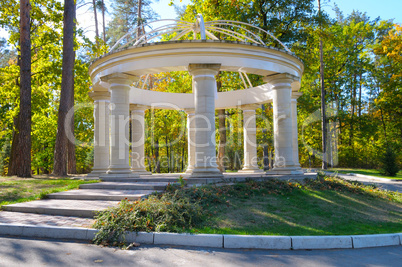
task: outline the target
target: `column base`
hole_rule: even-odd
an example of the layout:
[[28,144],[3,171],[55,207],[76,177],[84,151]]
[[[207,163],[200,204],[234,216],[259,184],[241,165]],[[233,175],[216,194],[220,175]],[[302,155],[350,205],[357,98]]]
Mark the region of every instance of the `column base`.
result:
[[194,170],[194,167],[193,166],[189,166],[186,170],[185,173],[188,174],[192,174]]
[[101,175],[107,174],[105,173],[109,170],[107,169],[96,169],[98,170],[93,170],[92,172],[87,174],[87,177],[99,177]]
[[304,174],[303,170],[299,167],[289,167],[281,168],[275,167],[271,170],[266,172],[266,174],[277,175],[304,175]]
[[113,165],[109,166],[109,169],[106,174],[100,176],[101,180],[103,178],[111,178],[115,179],[126,178],[139,178],[139,174],[133,173],[128,165]]
[[243,169],[238,171],[238,173],[263,173],[265,172],[261,169],[253,169],[243,168]]
[[148,171],[147,171],[144,169],[131,169],[131,172],[135,174],[144,175],[152,175],[152,173]]
[[224,177],[222,173],[220,172],[218,168],[209,167],[203,168],[202,167],[200,168],[195,167],[192,171],[192,172],[189,178],[222,178]]
[[129,172],[131,173],[117,174],[113,174],[107,173],[103,175],[100,175],[99,177],[101,180],[104,179],[106,180],[111,179],[111,180],[116,179],[127,179],[136,178],[140,178],[139,174],[133,173]]

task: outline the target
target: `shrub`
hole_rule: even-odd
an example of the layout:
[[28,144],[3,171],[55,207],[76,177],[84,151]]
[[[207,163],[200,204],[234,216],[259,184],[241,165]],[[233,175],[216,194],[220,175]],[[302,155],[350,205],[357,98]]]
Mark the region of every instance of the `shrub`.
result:
[[389,146],[386,151],[381,158],[381,169],[380,171],[382,175],[394,177],[398,173],[399,169],[396,162],[396,154],[393,149],[392,150]]

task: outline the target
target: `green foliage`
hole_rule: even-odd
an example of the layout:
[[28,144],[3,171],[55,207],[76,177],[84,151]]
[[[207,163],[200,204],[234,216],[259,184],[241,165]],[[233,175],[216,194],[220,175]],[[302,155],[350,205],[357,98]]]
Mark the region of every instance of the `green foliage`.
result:
[[[63,7],[60,1],[52,0],[50,1],[31,1],[32,8],[31,13],[32,67],[32,166],[34,174],[48,173],[52,172],[54,148],[57,126],[57,110],[60,94],[61,78],[62,46]],[[16,56],[19,45],[19,2],[12,0],[0,5],[0,25],[6,28],[10,36],[6,44],[1,40],[0,49],[8,59],[7,64],[0,64],[0,85],[2,89],[0,93],[0,141],[0,147],[4,146],[7,140],[11,140],[14,132],[16,118],[19,110],[19,68]],[[88,73],[89,58],[104,52],[104,46],[98,48],[87,38],[82,35],[82,30],[78,28],[77,35],[82,37],[76,40],[77,57],[75,67],[75,133],[78,141],[76,146],[77,168],[79,172],[89,172],[91,164],[85,164],[85,159],[91,149],[93,117],[93,107],[87,104],[92,102],[88,95],[89,88],[91,85]]]
[[394,151],[391,147],[387,147],[386,151],[384,153],[381,158],[381,174],[388,176],[395,177],[399,170],[398,166],[396,162],[396,155]]
[[[402,145],[401,141],[402,117],[402,77],[402,33],[401,25],[377,19],[372,20],[364,13],[356,11],[344,16],[338,8],[334,19],[324,13],[320,17],[314,9],[315,0],[284,0],[276,1],[254,0],[192,0],[180,14],[182,20],[193,22],[198,13],[203,14],[205,20],[232,20],[246,22],[269,31],[287,45],[305,64],[301,85],[302,96],[298,100],[298,112],[300,164],[305,167],[318,167],[321,163],[317,151],[321,151],[321,119],[309,123],[313,113],[320,109],[319,58],[318,40],[322,37],[324,48],[326,102],[335,111],[329,115],[330,146],[338,156],[338,167],[380,168],[379,156],[387,144],[393,143],[397,166],[402,164]],[[55,0],[46,1],[32,0],[31,18],[32,56],[32,164],[33,173],[50,173],[53,165],[53,153],[57,124],[57,109],[59,100],[61,77],[63,6],[62,2]],[[92,101],[87,94],[91,85],[88,70],[90,60],[108,52],[108,44],[114,44],[122,35],[137,27],[138,1],[116,0],[113,5],[112,20],[107,26],[107,42],[89,40],[83,29],[77,28],[75,76],[75,123],[77,168],[82,174],[91,170],[93,108],[86,104]],[[16,118],[19,111],[19,68],[18,64],[19,32],[19,2],[15,0],[1,2],[0,8],[0,27],[6,29],[9,35],[8,40],[0,38],[0,146],[3,150],[0,165],[0,171],[4,171],[8,160],[7,148],[14,132]],[[145,115],[147,124],[145,142],[146,164],[149,171],[168,172],[182,172],[187,162],[186,113],[178,110],[148,110]],[[226,154],[228,158],[227,169],[236,170],[242,166],[243,142],[242,113],[237,109],[226,109],[227,135]],[[174,93],[191,93],[191,76],[186,72],[176,72],[151,74],[147,83],[142,79],[138,85],[146,89]],[[263,155],[262,147],[267,145],[268,151],[273,152],[272,108],[270,104],[265,104],[264,110],[257,109],[257,152],[260,159]],[[221,91],[242,90],[244,86],[237,72],[222,71],[217,79],[221,82]],[[151,1],[142,0],[142,22],[148,22],[158,17],[150,8]],[[261,34],[261,38],[268,45],[279,47],[268,35]],[[248,75],[255,87],[263,82],[259,75]],[[193,39],[193,34],[189,34],[186,38]],[[163,36],[166,41],[173,36]],[[180,2],[171,0],[175,4]]]
[[[115,0],[112,6],[112,19],[109,23],[106,32],[107,43],[112,46],[124,35],[132,31],[137,27],[138,23],[138,0],[133,1],[119,0]],[[150,8],[151,0],[142,0],[141,14],[142,18],[141,19],[140,24],[146,23],[156,19],[158,15]],[[131,40],[129,36],[128,38],[122,42],[125,43]],[[133,36],[137,35],[133,32]]]

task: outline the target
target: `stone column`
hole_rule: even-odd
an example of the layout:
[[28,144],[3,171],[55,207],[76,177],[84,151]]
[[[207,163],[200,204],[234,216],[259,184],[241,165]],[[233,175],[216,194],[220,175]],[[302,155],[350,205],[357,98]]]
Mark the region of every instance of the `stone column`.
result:
[[131,150],[132,148],[131,157],[131,171],[138,174],[143,175],[151,175],[151,172],[146,171],[145,164],[144,144],[145,138],[145,123],[144,116],[145,110],[150,107],[134,104],[130,104],[132,128],[131,126],[132,142]]
[[129,97],[130,85],[137,79],[137,77],[121,73],[115,73],[102,77],[101,80],[110,84],[111,98],[111,104],[110,129],[111,133],[110,137],[110,165],[108,169],[107,174],[100,177],[105,180],[112,179],[139,178],[139,175],[131,172],[129,161]]
[[210,177],[223,177],[222,173],[220,172],[216,163],[215,134],[215,94],[217,90],[216,80],[215,76],[218,72],[220,68],[220,64],[189,64],[189,72],[193,77],[193,91],[195,99],[195,165],[191,177],[197,178]]
[[268,173],[289,174],[302,174],[300,167],[295,165],[293,157],[293,131],[291,105],[291,86],[292,82],[297,81],[298,77],[285,73],[277,74],[263,78],[267,82],[272,85],[272,87],[274,126],[274,138],[275,158],[274,169]]
[[244,150],[244,164],[243,169],[238,172],[245,173],[259,173],[264,171],[259,169],[257,161],[257,150],[256,127],[256,114],[255,110],[260,106],[258,105],[245,105],[241,107],[243,111],[243,118]]
[[188,164],[187,169],[185,173],[191,174],[193,171],[195,163],[195,118],[194,120],[195,113],[195,109],[184,109],[187,114],[187,127],[188,147]]
[[293,133],[292,137],[293,147],[293,159],[295,166],[300,167],[299,160],[298,140],[298,133],[297,114],[297,99],[303,94],[300,92],[292,92],[291,96],[292,112],[292,125]]
[[[110,96],[110,92],[106,91],[92,91],[88,94],[94,101],[94,163],[92,171],[86,176],[93,177],[98,177],[106,173],[108,169],[109,165],[109,112]],[[95,90],[95,84],[94,87]]]

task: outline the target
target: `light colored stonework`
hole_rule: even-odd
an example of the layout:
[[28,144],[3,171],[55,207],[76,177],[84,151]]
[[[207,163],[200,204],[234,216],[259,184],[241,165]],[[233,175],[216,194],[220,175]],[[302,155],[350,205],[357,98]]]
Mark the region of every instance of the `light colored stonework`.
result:
[[[95,135],[99,136],[102,131],[106,135],[107,122],[102,123],[102,118],[109,116],[97,101],[95,95],[99,92],[110,91],[111,97],[109,151],[105,147],[95,146],[94,167],[93,175],[99,175],[104,178],[128,178],[148,174],[143,163],[134,159],[144,158],[144,110],[138,107],[184,110],[187,114],[188,166],[186,171],[193,178],[223,177],[216,164],[215,132],[215,109],[242,108],[244,117],[244,165],[241,172],[250,173],[258,173],[263,172],[258,168],[257,155],[255,109],[266,103],[273,103],[274,123],[275,168],[269,173],[302,175],[298,158],[297,121],[297,99],[299,95],[300,81],[304,68],[303,63],[284,46],[288,52],[268,47],[256,39],[252,43],[240,42],[217,41],[212,32],[204,32],[202,16],[198,16],[196,23],[187,30],[201,33],[202,40],[179,40],[154,43],[146,43],[154,37],[146,35],[130,44],[118,44],[112,48],[110,53],[94,61],[88,69],[94,86],[95,114]],[[193,90],[192,94],[159,92],[135,87],[132,83],[144,75],[171,71],[188,71],[193,77]],[[216,77],[219,71],[239,72],[246,89],[223,92],[217,92]],[[129,166],[129,149],[128,136],[129,106],[133,107],[131,111],[132,126],[132,166]],[[263,76],[264,84],[253,87],[246,74],[255,74]],[[109,162],[107,167],[106,155],[109,153]]]

